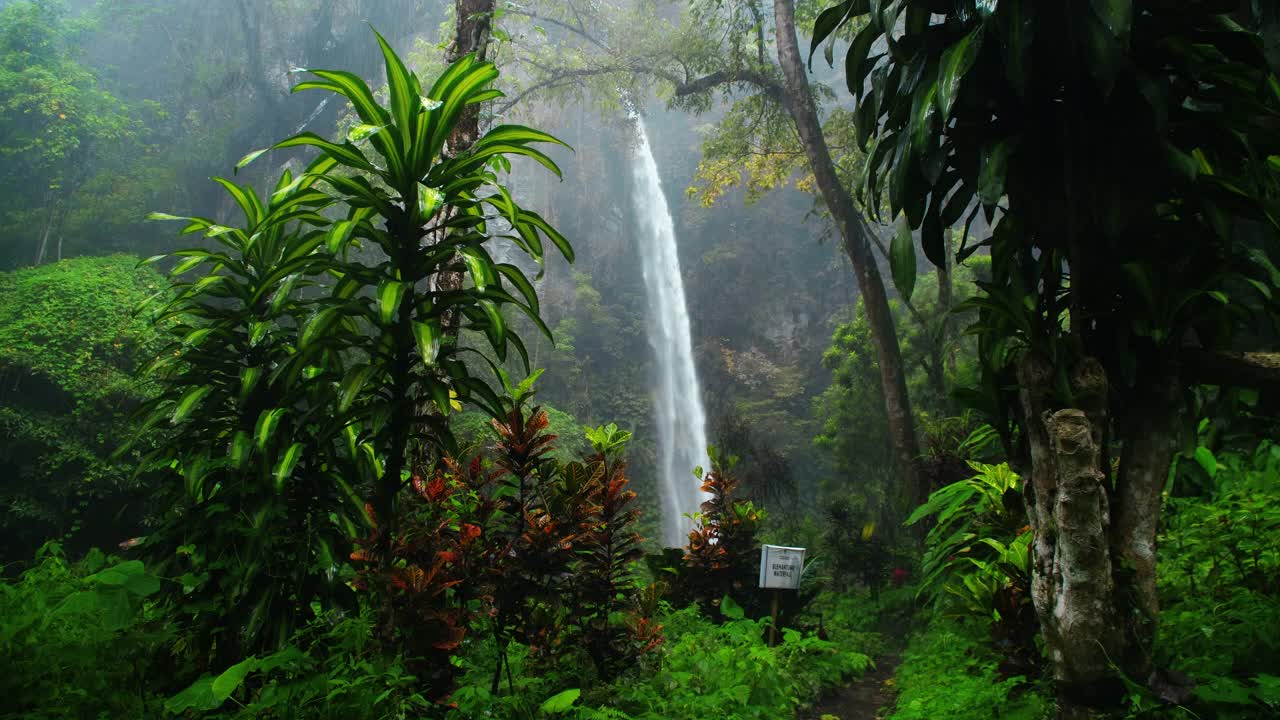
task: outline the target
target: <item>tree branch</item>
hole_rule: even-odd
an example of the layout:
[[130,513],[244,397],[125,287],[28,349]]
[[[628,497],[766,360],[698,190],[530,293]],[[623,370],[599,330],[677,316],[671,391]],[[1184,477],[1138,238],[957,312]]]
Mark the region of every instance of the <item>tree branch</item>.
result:
[[677,84],[674,93],[676,97],[682,97],[710,90],[721,85],[732,84],[746,84],[755,86],[772,99],[782,103],[784,99],[781,85],[773,79],[757,71],[745,68],[741,69],[715,72],[697,79]]
[[[581,37],[609,54],[613,54],[612,50],[600,40],[587,32],[581,24],[581,19],[579,15],[579,26],[575,26],[557,19],[510,7],[504,9],[507,14],[521,16],[555,25]],[[572,9],[577,16],[576,7]]]
[[1213,351],[1191,348],[1183,348],[1179,355],[1185,379],[1200,384],[1253,387],[1280,387],[1280,352],[1233,352]]

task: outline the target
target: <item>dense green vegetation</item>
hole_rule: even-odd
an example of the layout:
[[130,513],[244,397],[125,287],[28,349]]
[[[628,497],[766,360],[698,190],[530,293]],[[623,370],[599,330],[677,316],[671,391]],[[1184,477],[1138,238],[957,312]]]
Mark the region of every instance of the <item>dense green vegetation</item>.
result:
[[[806,718],[1233,719],[1280,717],[1280,145],[1280,12],[1266,3],[1241,1],[717,0],[382,0],[203,3],[196,0],[0,0],[0,623],[0,718]],[[705,495],[680,547],[664,547],[653,347],[673,339],[646,314],[633,115],[643,115],[672,210],[710,445],[706,466],[686,470]],[[798,590],[757,587],[763,542],[808,549]]]
[[144,359],[158,350],[162,339],[152,312],[135,315],[132,309],[167,289],[167,280],[153,270],[138,267],[137,257],[114,255],[98,258],[79,258],[0,275],[0,458],[4,481],[0,494],[6,512],[0,524],[0,553],[16,561],[28,559],[46,539],[56,538],[79,553],[94,545],[109,547],[131,536],[143,515],[142,501],[149,491],[136,473],[137,457],[113,458],[113,452],[134,430],[128,413],[154,391],[137,373]]

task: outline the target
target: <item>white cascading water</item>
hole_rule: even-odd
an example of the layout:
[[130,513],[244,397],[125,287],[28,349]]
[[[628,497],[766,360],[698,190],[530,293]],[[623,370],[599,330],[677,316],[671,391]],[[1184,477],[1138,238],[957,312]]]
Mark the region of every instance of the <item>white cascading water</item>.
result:
[[649,339],[655,355],[658,379],[653,392],[658,435],[658,472],[663,504],[662,529],[664,544],[670,548],[685,545],[692,523],[685,515],[697,512],[706,497],[693,473],[695,467],[709,468],[704,410],[692,352],[690,327],[673,223],[643,120],[633,117],[639,140],[633,156],[633,200],[639,225],[638,241],[649,308]]

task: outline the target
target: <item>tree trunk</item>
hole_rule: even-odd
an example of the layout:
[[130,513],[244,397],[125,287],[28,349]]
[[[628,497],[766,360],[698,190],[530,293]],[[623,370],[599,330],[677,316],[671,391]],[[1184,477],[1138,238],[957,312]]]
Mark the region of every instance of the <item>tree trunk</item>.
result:
[[945,259],[945,266],[937,269],[938,287],[938,303],[941,316],[938,344],[940,345],[945,371],[950,373],[954,378],[957,368],[957,362],[958,350],[955,344],[955,324],[951,314],[954,304],[954,264],[949,242]]
[[919,453],[901,354],[884,285],[872,255],[868,228],[838,176],[825,140],[805,72],[805,65],[798,47],[795,25],[793,0],[774,0],[778,55],[784,78],[784,103],[792,117],[817,184],[841,234],[844,248],[853,266],[866,310],[879,365],[890,436],[899,472],[915,503],[923,503],[931,489],[923,486],[915,465]]
[[[455,0],[456,22],[454,39],[446,52],[446,61],[452,63],[465,56],[474,53],[478,61],[486,58],[491,32],[491,24],[496,0]],[[479,105],[466,105],[461,110],[458,121],[448,139],[446,152],[453,158],[467,152],[479,138]],[[451,270],[439,274],[433,281],[437,289],[447,291],[461,288],[463,281],[463,271]],[[457,338],[461,320],[456,312],[447,312],[442,320],[443,331],[446,338]]]
[[53,193],[51,192],[46,195],[48,204],[48,212],[44,229],[38,245],[34,264],[38,266],[43,263],[48,250],[48,241],[57,220],[59,200],[53,197]]
[[[455,0],[456,22],[454,39],[446,51],[446,61],[452,63],[473,52],[478,60],[485,60],[488,51],[495,0]],[[456,157],[468,151],[479,138],[479,105],[465,105],[461,111],[458,121],[448,139],[445,151],[450,157]],[[413,446],[410,470],[415,473],[432,461],[434,450],[431,443],[425,441],[426,425],[421,425],[415,432],[417,439]],[[463,270],[450,268],[427,280],[435,290],[446,292],[461,289],[464,276]],[[449,310],[442,317],[442,331],[445,342],[457,342],[462,320],[457,311]],[[439,413],[433,400],[427,393],[415,398],[415,416],[424,417]],[[443,241],[443,230],[440,235],[429,240],[434,243]],[[443,212],[450,213],[450,208],[444,208]]]
[[[455,36],[446,53],[446,60],[451,63],[473,52],[480,62],[486,59],[491,33],[491,26],[496,0],[455,0],[456,19]],[[478,126],[479,108],[476,104],[463,107],[459,121],[448,140],[451,154],[456,155],[470,148],[478,138]]]
[[1181,402],[1179,377],[1166,364],[1144,374],[1128,412],[1116,490],[1111,545],[1120,562],[1117,568],[1118,579],[1128,590],[1122,597],[1121,614],[1127,619],[1125,655],[1117,660],[1129,676],[1140,681],[1146,680],[1153,669],[1151,657],[1159,608],[1156,586],[1156,540],[1161,507],[1161,495],[1177,445]]
[[1046,403],[1056,372],[1045,357],[1028,352],[1019,363],[1018,380],[1032,462],[1024,493],[1033,534],[1032,595],[1053,669],[1061,718],[1089,717],[1092,710],[1113,707],[1124,691],[1117,667],[1136,683],[1153,682],[1152,650],[1158,612],[1156,589],[1156,542],[1162,490],[1175,450],[1181,401],[1179,377],[1171,364],[1156,365],[1145,373],[1126,409],[1119,474],[1112,492],[1102,446],[1108,422],[1108,382],[1102,366],[1090,357],[1080,361],[1072,376],[1071,388],[1079,408],[1055,409]]

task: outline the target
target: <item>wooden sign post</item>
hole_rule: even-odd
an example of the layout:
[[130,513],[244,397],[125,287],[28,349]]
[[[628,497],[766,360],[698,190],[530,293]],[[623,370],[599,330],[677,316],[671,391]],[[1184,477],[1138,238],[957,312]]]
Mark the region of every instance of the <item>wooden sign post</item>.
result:
[[806,549],[802,548],[768,545],[762,545],[759,575],[759,588],[772,590],[771,605],[772,624],[770,630],[770,645],[776,645],[778,636],[777,631],[779,607],[779,591],[784,590],[798,590],[802,578]]

